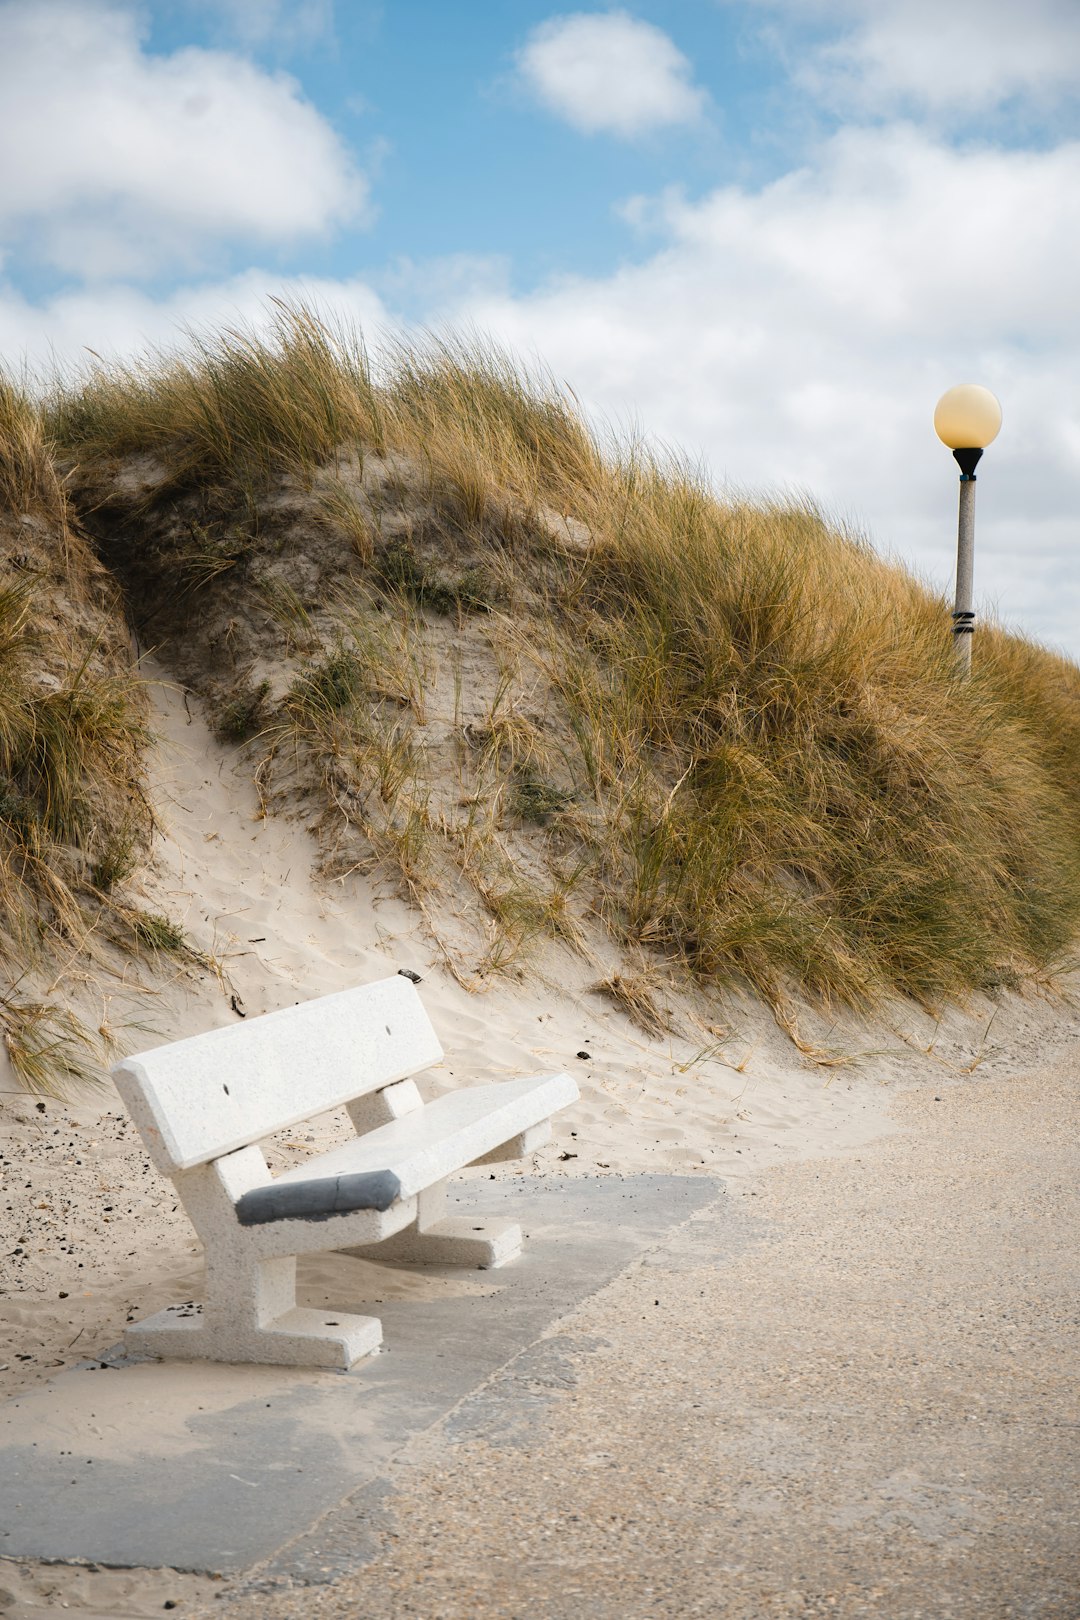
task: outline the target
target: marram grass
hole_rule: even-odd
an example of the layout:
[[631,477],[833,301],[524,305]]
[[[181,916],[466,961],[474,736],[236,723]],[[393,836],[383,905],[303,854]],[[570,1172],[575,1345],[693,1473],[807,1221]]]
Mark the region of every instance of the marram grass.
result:
[[[261,638],[260,656],[295,665],[276,708],[260,693],[259,731],[271,756],[306,760],[335,821],[396,856],[412,893],[431,892],[452,870],[469,881],[493,920],[579,942],[598,921],[632,953],[658,953],[710,983],[742,978],[777,1003],[793,991],[868,1005],[899,992],[928,1003],[1049,975],[1069,957],[1080,918],[1080,670],[1066,660],[995,627],[979,631],[973,679],[957,681],[944,601],[808,505],[724,500],[674,458],[601,444],[566,391],[481,344],[449,341],[388,349],[374,365],[357,336],[281,304],[266,331],[200,335],[179,352],[94,371],[55,388],[46,421],[104,556],[128,584],[137,616],[169,604],[168,633],[183,644],[217,601]],[[489,725],[461,745],[453,794],[433,732],[439,709],[432,662],[463,639],[527,673],[533,713],[491,695]],[[311,491],[312,521],[340,527],[342,553],[320,602],[302,602],[287,577],[289,552],[265,539],[274,497],[284,488]],[[155,469],[143,487],[124,473],[140,462]]]
[[146,693],[132,666],[119,593],[75,526],[41,408],[27,389],[0,374],[0,1036],[14,1069],[28,1088],[57,1091],[95,1070],[97,1044],[68,1009],[28,992],[38,969],[54,981],[58,966],[83,975],[98,918],[113,904],[109,893],[133,871],[149,843],[152,820],[144,789]]

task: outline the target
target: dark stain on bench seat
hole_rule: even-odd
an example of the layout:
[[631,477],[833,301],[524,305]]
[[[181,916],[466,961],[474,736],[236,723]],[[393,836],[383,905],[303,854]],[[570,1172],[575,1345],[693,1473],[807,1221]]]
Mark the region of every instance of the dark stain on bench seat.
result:
[[364,1209],[387,1210],[400,1195],[401,1184],[398,1176],[388,1169],[258,1187],[241,1196],[235,1206],[239,1222],[244,1225],[258,1225],[286,1219],[325,1221],[338,1214]]

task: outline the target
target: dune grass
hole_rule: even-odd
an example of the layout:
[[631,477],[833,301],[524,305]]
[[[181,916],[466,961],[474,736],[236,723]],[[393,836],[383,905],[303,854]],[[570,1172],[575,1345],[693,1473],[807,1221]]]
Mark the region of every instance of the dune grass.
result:
[[631,516],[597,562],[591,603],[594,656],[562,664],[596,791],[626,830],[612,848],[614,906],[634,937],[683,954],[707,977],[736,966],[771,995],[786,982],[836,998],[874,999],[891,986],[926,1002],[1017,977],[1060,958],[1076,932],[1080,827],[1067,773],[1080,739],[1076,710],[1055,704],[1060,729],[1048,751],[1039,710],[1059,680],[1080,697],[1080,672],[1031,650],[1021,663],[1031,685],[1020,690],[1012,637],[983,637],[977,680],[956,682],[942,603],[807,510],[718,507],[707,492],[652,468],[637,478]]
[[[266,654],[300,662],[276,711],[243,708],[237,726],[257,712],[272,749],[315,760],[318,783],[339,821],[395,855],[413,893],[445,881],[448,858],[512,940],[536,932],[573,937],[597,919],[637,962],[643,949],[710,983],[742,978],[776,1003],[792,993],[870,1005],[899,992],[928,1004],[1051,974],[1071,952],[1080,915],[1080,669],[1000,628],[980,631],[973,679],[956,680],[945,602],[805,503],[726,501],[693,469],[644,448],[601,445],[568,392],[483,344],[448,341],[387,349],[374,367],[357,336],[281,304],[264,331],[201,335],[180,352],[95,370],[56,389],[46,417],[106,557],[129,583],[169,568],[189,571],[172,630],[182,638],[216,591],[240,617],[276,601]],[[433,746],[432,648],[455,637],[486,645],[533,690],[532,706],[492,703],[484,738],[459,745],[455,796],[447,791],[445,758]],[[294,602],[258,559],[277,490],[312,490],[312,513],[338,529],[353,610]],[[216,540],[193,560],[177,536],[183,501],[201,503],[207,534],[233,534],[227,559]],[[142,494],[122,473],[135,457],[157,465]]]
[[268,339],[238,330],[191,340],[191,351],[167,357],[155,354],[131,365],[97,366],[85,387],[75,386],[54,395],[48,418],[52,435],[87,458],[138,454],[161,457],[171,488],[222,482],[250,490],[280,465],[316,467],[330,458],[342,443],[378,443],[378,421],[366,354],[346,331],[332,332],[307,312],[278,306]]
[[29,1093],[58,1096],[70,1085],[95,1085],[101,1078],[99,1044],[67,1007],[11,994],[0,998],[0,1033],[13,1072]]
[[[25,387],[0,374],[0,968],[21,984],[35,967],[78,956],[112,890],[130,874],[149,842],[152,819],[144,788],[143,755],[147,738],[145,693],[131,665],[119,594],[74,523],[41,408]],[[0,995],[0,1024],[11,1060],[28,1087],[57,1090],[86,1071],[92,1042],[67,1009],[4,990]]]

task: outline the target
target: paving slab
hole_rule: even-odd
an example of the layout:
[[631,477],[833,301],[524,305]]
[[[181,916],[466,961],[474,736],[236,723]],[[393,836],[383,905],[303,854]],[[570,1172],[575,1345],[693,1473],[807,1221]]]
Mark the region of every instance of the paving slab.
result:
[[[456,1193],[457,1213],[519,1218],[527,1237],[521,1258],[483,1277],[493,1291],[452,1297],[390,1300],[375,1307],[384,1322],[384,1351],[347,1372],[132,1361],[120,1349],[0,1408],[0,1555],[12,1558],[237,1574],[263,1563],[298,1569],[331,1555],[332,1534],[304,1542],[309,1528],[358,1491],[371,1503],[385,1491],[393,1458],[413,1438],[444,1417],[559,1320],[709,1203],[726,1208],[722,1185],[706,1177],[636,1176],[463,1183]],[[735,1250],[746,1243],[744,1226],[733,1215],[730,1241]],[[461,1276],[448,1268],[424,1268],[439,1277]],[[557,1361],[557,1347],[537,1354]]]

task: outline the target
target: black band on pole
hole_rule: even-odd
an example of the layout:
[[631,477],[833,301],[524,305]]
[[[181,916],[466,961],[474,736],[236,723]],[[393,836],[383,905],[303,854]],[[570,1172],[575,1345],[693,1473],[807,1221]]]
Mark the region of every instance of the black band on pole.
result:
[[970,610],[953,611],[951,616],[953,621],[953,635],[968,634],[973,634],[975,617],[974,611]]
[[961,448],[953,450],[953,455],[961,470],[961,482],[976,481],[975,468],[982,456],[983,452],[982,448]]

